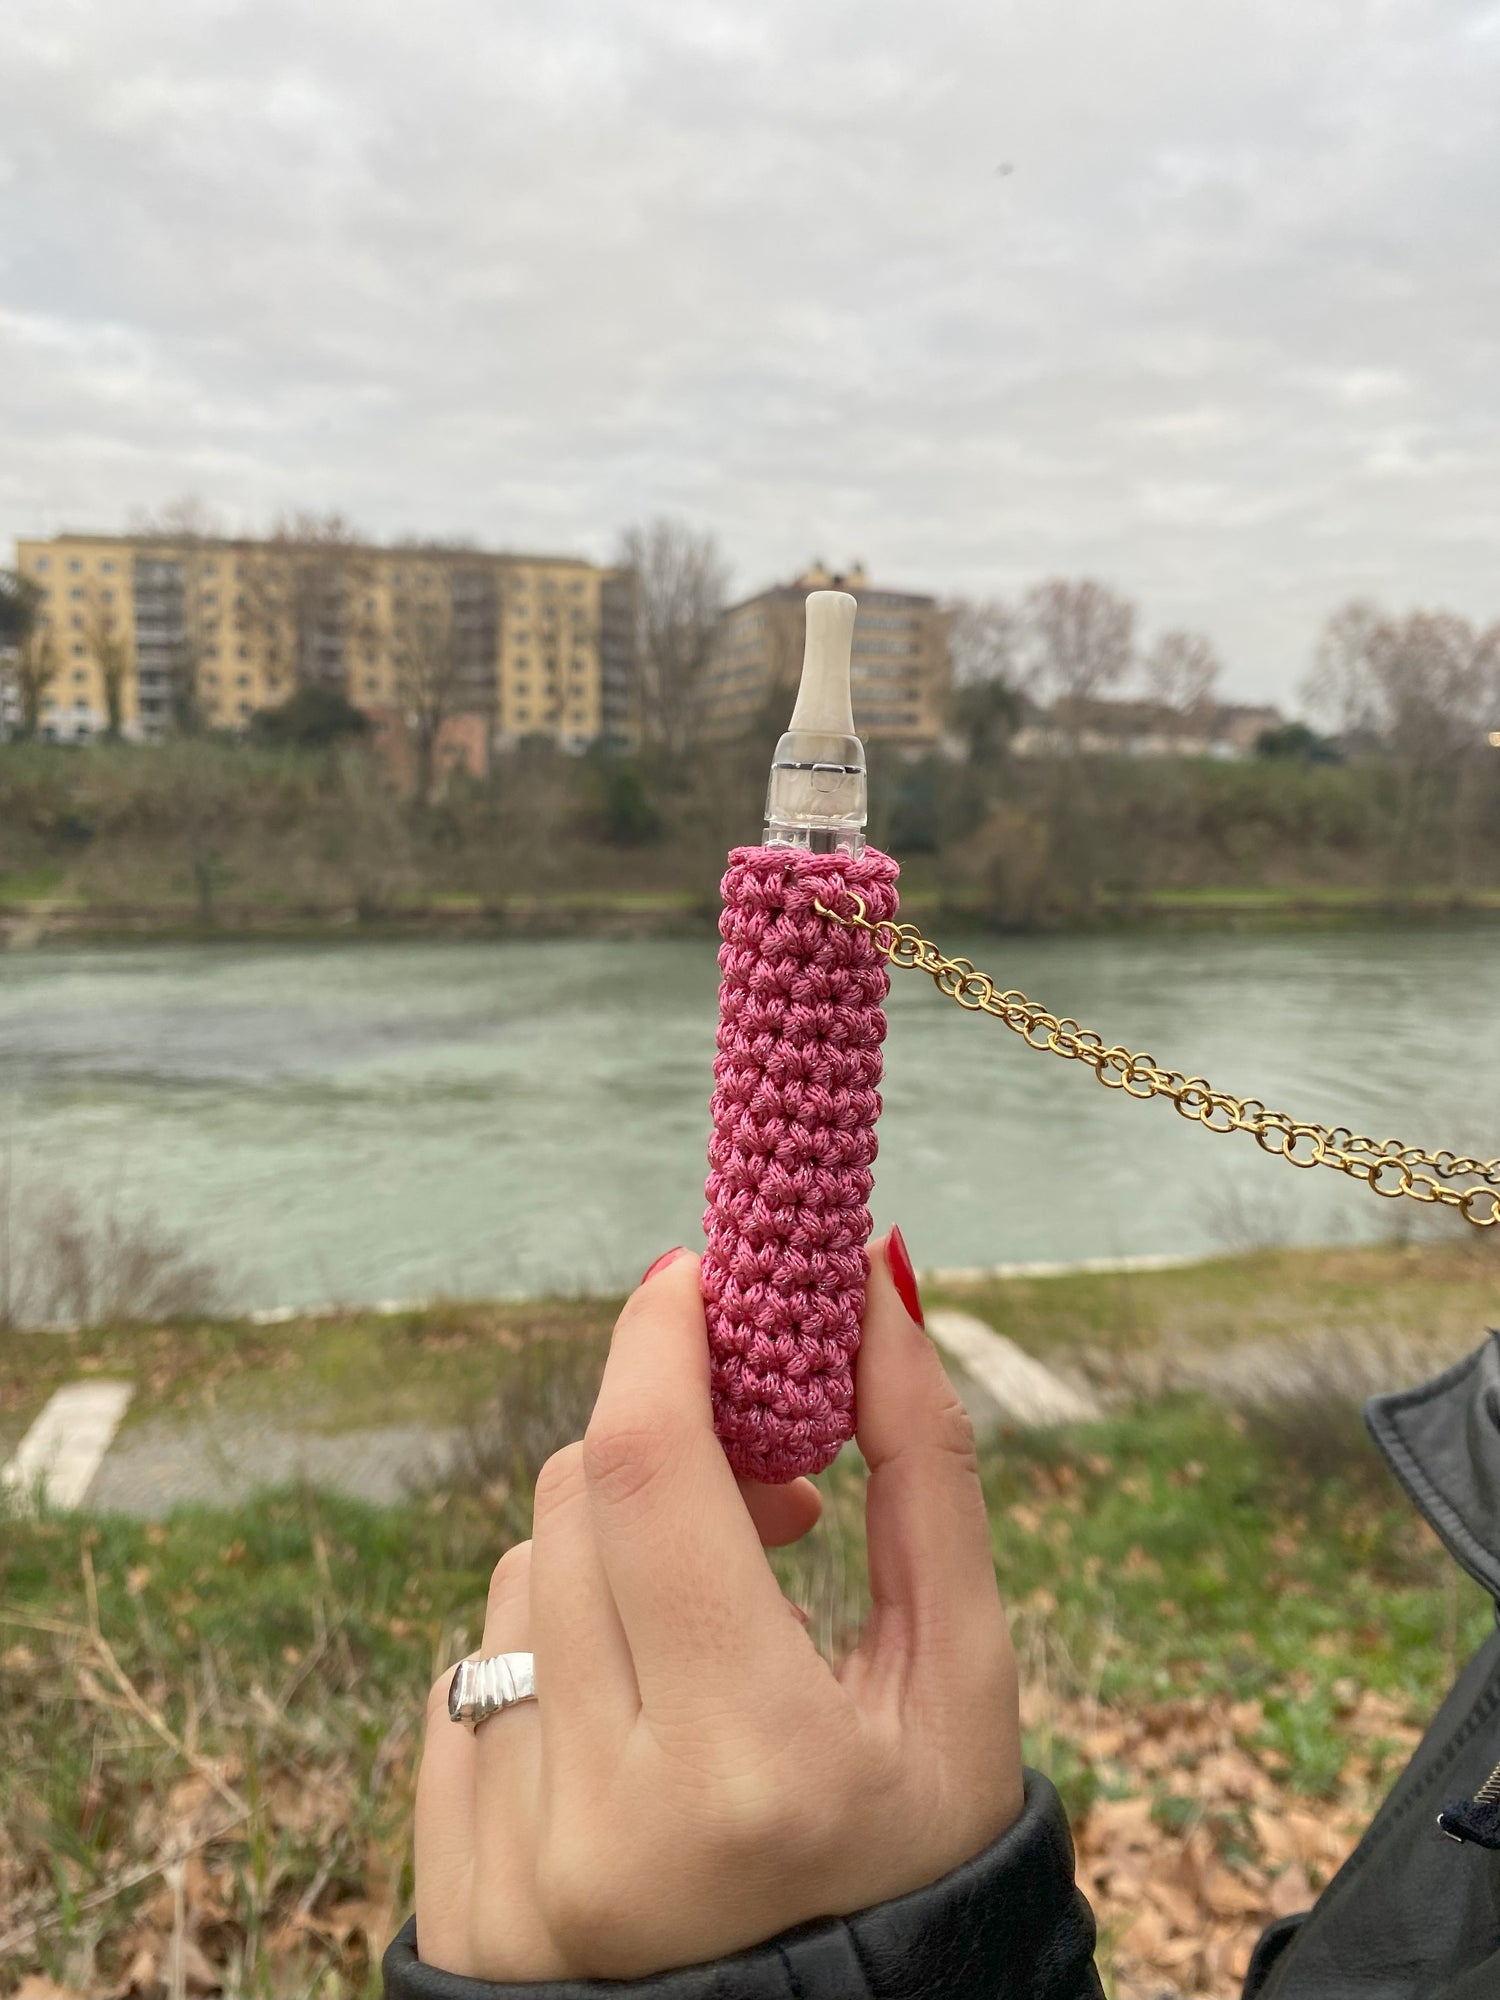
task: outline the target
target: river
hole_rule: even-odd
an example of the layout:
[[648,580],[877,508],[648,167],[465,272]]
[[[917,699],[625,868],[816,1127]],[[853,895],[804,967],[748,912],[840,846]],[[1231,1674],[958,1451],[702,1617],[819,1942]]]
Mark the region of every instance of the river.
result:
[[[563,941],[39,949],[0,958],[0,1109],[13,1186],[29,1198],[67,1188],[102,1213],[149,1214],[217,1267],[232,1303],[250,1307],[429,1296],[601,1291],[626,1285],[665,1246],[698,1242],[717,973],[712,943]],[[1029,1051],[995,1021],[959,1012],[916,973],[895,974],[891,1001],[875,1222],[899,1221],[921,1267],[1203,1252],[1253,1243],[1371,1237],[1392,1226],[1394,1207],[1326,1172],[1300,1173],[1261,1155],[1247,1136],[1211,1137],[1170,1110],[1101,1090],[1080,1067]],[[1300,1116],[1457,1149],[1500,1151],[1500,953],[1495,932],[1475,928],[1254,935],[945,939],[1001,978],[1114,1039]]]

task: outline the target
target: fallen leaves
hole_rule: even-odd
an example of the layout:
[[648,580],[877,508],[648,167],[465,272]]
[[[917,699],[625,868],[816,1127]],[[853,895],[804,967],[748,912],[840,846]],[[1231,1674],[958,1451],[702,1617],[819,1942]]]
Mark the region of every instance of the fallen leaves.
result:
[[[1181,1698],[1128,1709],[1102,1710],[1090,1703],[1050,1703],[1044,1694],[1028,1703],[1031,1727],[1041,1722],[1076,1749],[1105,1788],[1075,1825],[1079,1881],[1097,1913],[1104,1953],[1112,1955],[1118,2000],[1220,2000],[1242,1982],[1255,1941],[1267,1923],[1308,1908],[1351,1850],[1371,1814],[1370,1760],[1353,1753],[1347,1781],[1332,1801],[1309,1801],[1283,1787],[1277,1760],[1258,1742],[1265,1720],[1260,1702]],[[1414,1736],[1396,1704],[1368,1689],[1354,1697],[1347,1711],[1357,1730],[1401,1741]]]

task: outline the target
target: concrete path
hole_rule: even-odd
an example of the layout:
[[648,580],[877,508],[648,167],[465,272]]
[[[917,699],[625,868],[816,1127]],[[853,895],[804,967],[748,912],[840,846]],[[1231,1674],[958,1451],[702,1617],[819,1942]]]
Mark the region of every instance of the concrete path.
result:
[[183,1503],[233,1507],[268,1488],[306,1483],[379,1505],[392,1504],[442,1479],[453,1466],[461,1434],[415,1422],[325,1433],[289,1428],[284,1420],[267,1415],[230,1421],[221,1417],[182,1423],[152,1417],[126,1431],[102,1465],[88,1498],[91,1509],[159,1519]]
[[[936,1309],[927,1314],[927,1329],[939,1346],[984,1393],[1002,1421],[1027,1429],[1045,1428],[1057,1424],[1097,1420],[1103,1412],[1091,1396],[1059,1378],[1050,1369],[976,1317],[956,1310]],[[983,1435],[985,1412],[969,1404],[978,1431]]]
[[31,1509],[40,1494],[52,1508],[70,1511],[81,1505],[110,1447],[134,1390],[129,1382],[90,1380],[67,1385],[53,1394],[0,1474],[0,1488],[22,1509]]

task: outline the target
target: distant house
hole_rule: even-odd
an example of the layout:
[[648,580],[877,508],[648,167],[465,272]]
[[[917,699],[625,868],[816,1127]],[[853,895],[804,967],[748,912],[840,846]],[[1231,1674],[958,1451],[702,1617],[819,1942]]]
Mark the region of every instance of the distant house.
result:
[[1064,698],[1045,708],[1031,705],[1010,746],[1013,755],[1028,757],[1074,754],[1139,757],[1183,756],[1233,761],[1252,756],[1261,733],[1284,726],[1285,719],[1275,707],[1209,703],[1188,713],[1148,699]]

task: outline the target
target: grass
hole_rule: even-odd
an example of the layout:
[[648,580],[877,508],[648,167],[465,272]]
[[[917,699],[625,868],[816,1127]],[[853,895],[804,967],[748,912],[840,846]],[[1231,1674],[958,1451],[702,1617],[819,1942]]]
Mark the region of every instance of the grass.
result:
[[[441,1492],[383,1511],[307,1492],[270,1495],[232,1513],[190,1508],[157,1525],[116,1518],[12,1521],[0,1552],[0,1677],[5,1717],[0,1782],[0,1907],[5,1913],[0,1990],[29,1971],[74,1992],[116,1992],[131,1963],[160,1966],[190,1944],[229,1993],[342,1995],[378,1992],[377,1954],[411,1903],[408,1821],[422,1695],[433,1674],[477,1639],[488,1571],[501,1549],[527,1532],[536,1436],[510,1479],[496,1472],[479,1498]],[[1273,1775],[1277,1800],[1338,1825],[1364,1807],[1406,1752],[1410,1720],[1434,1708],[1457,1660],[1483,1636],[1492,1613],[1467,1584],[1455,1593],[1446,1561],[1391,1488],[1374,1502],[1364,1486],[1296,1480],[1239,1421],[1201,1402],[1175,1400],[1101,1426],[1006,1441],[983,1458],[997,1569],[1027,1676],[1028,1753],[1061,1783],[1089,1862],[1089,1829],[1117,1798],[1146,1797],[1160,1842],[1186,1840],[1211,1807],[1220,1848],[1259,1854],[1250,1802],[1202,1794],[1203,1749],[1131,1764],[1099,1734],[1160,1718],[1237,1713],[1240,1754]],[[863,1555],[858,1474],[843,1466],[824,1476],[828,1518],[808,1544],[776,1561],[830,1653],[845,1646],[863,1608]],[[1352,1740],[1350,1705],[1373,1694],[1390,1728],[1381,1742]],[[191,1845],[188,1889],[177,1895],[154,1863]]]
[[49,900],[55,897],[64,879],[64,870],[61,864],[41,864],[29,868],[0,871],[0,907]]
[[[454,1301],[386,1314],[366,1310],[300,1315],[265,1326],[242,1319],[190,1318],[146,1328],[127,1324],[61,1332],[15,1329],[0,1334],[0,1423],[27,1423],[57,1386],[82,1374],[128,1374],[138,1385],[128,1422],[165,1414],[285,1408],[290,1421],[315,1430],[388,1422],[393,1409],[412,1422],[461,1423],[484,1396],[502,1389],[516,1357],[539,1337],[603,1341],[618,1309],[618,1300],[580,1298],[520,1302]],[[1500,1317],[1500,1244],[1475,1234],[1415,1244],[1262,1251],[1166,1270],[998,1279],[948,1286],[924,1279],[924,1300],[975,1312],[1031,1353],[1104,1377],[1145,1358],[1218,1350],[1247,1340],[1294,1341],[1316,1331],[1325,1341],[1408,1343],[1423,1350],[1464,1352]]]
[[1404,1334],[1425,1346],[1467,1351],[1489,1323],[1500,1323],[1500,1244],[1473,1233],[1406,1245],[1264,1250],[1166,1270],[1068,1274],[1055,1277],[995,1279],[957,1286],[926,1283],[923,1296],[933,1304],[958,1306],[977,1314],[1030,1352],[1059,1361],[1090,1363],[1107,1373],[1112,1360],[1188,1350],[1219,1349],[1249,1340],[1286,1341],[1317,1333],[1355,1345]]
[[[378,1954],[411,1904],[409,1819],[422,1697],[432,1676],[477,1639],[489,1567],[529,1527],[531,1482],[547,1453],[582,1428],[614,1308],[607,1302],[562,1301],[247,1325],[230,1321],[8,1336],[0,1344],[0,1421],[13,1428],[57,1381],[94,1370],[132,1373],[143,1412],[280,1401],[314,1423],[474,1416],[464,1480],[383,1510],[300,1489],[230,1510],[184,1507],[163,1522],[71,1517],[6,1522],[0,1554],[0,1993],[167,1991],[173,1980],[225,1994],[347,1996],[378,1993]],[[1489,1630],[1493,1609],[1444,1556],[1353,1427],[1318,1397],[1292,1423],[1180,1394],[1123,1404],[1104,1422],[1048,1434],[999,1437],[981,1451],[996,1566],[1022,1665],[1027,1752],[1064,1790],[1116,1997],[1230,1990],[1257,1928],[1288,1897],[1309,1899],[1345,1853],[1461,1662]],[[950,1292],[1036,1352],[1067,1360],[1090,1346],[1123,1356],[1305,1329],[1422,1322],[1471,1347],[1493,1305],[1495,1261],[1467,1244],[1266,1254],[1179,1270],[1008,1282]],[[774,1561],[830,1658],[848,1646],[866,1606],[859,1466],[842,1462],[825,1475],[826,1519],[805,1544]]]
[[576,1338],[601,1344],[612,1322],[618,1302],[583,1300],[440,1304],[392,1314],[355,1310],[329,1317],[308,1314],[265,1326],[241,1319],[191,1319],[149,1328],[126,1325],[61,1332],[15,1329],[0,1336],[0,1421],[28,1422],[60,1384],[84,1374],[129,1376],[137,1385],[126,1425],[165,1415],[283,1411],[290,1423],[307,1429],[352,1428],[389,1421],[394,1408],[404,1421],[460,1424],[513,1374],[534,1341]]

